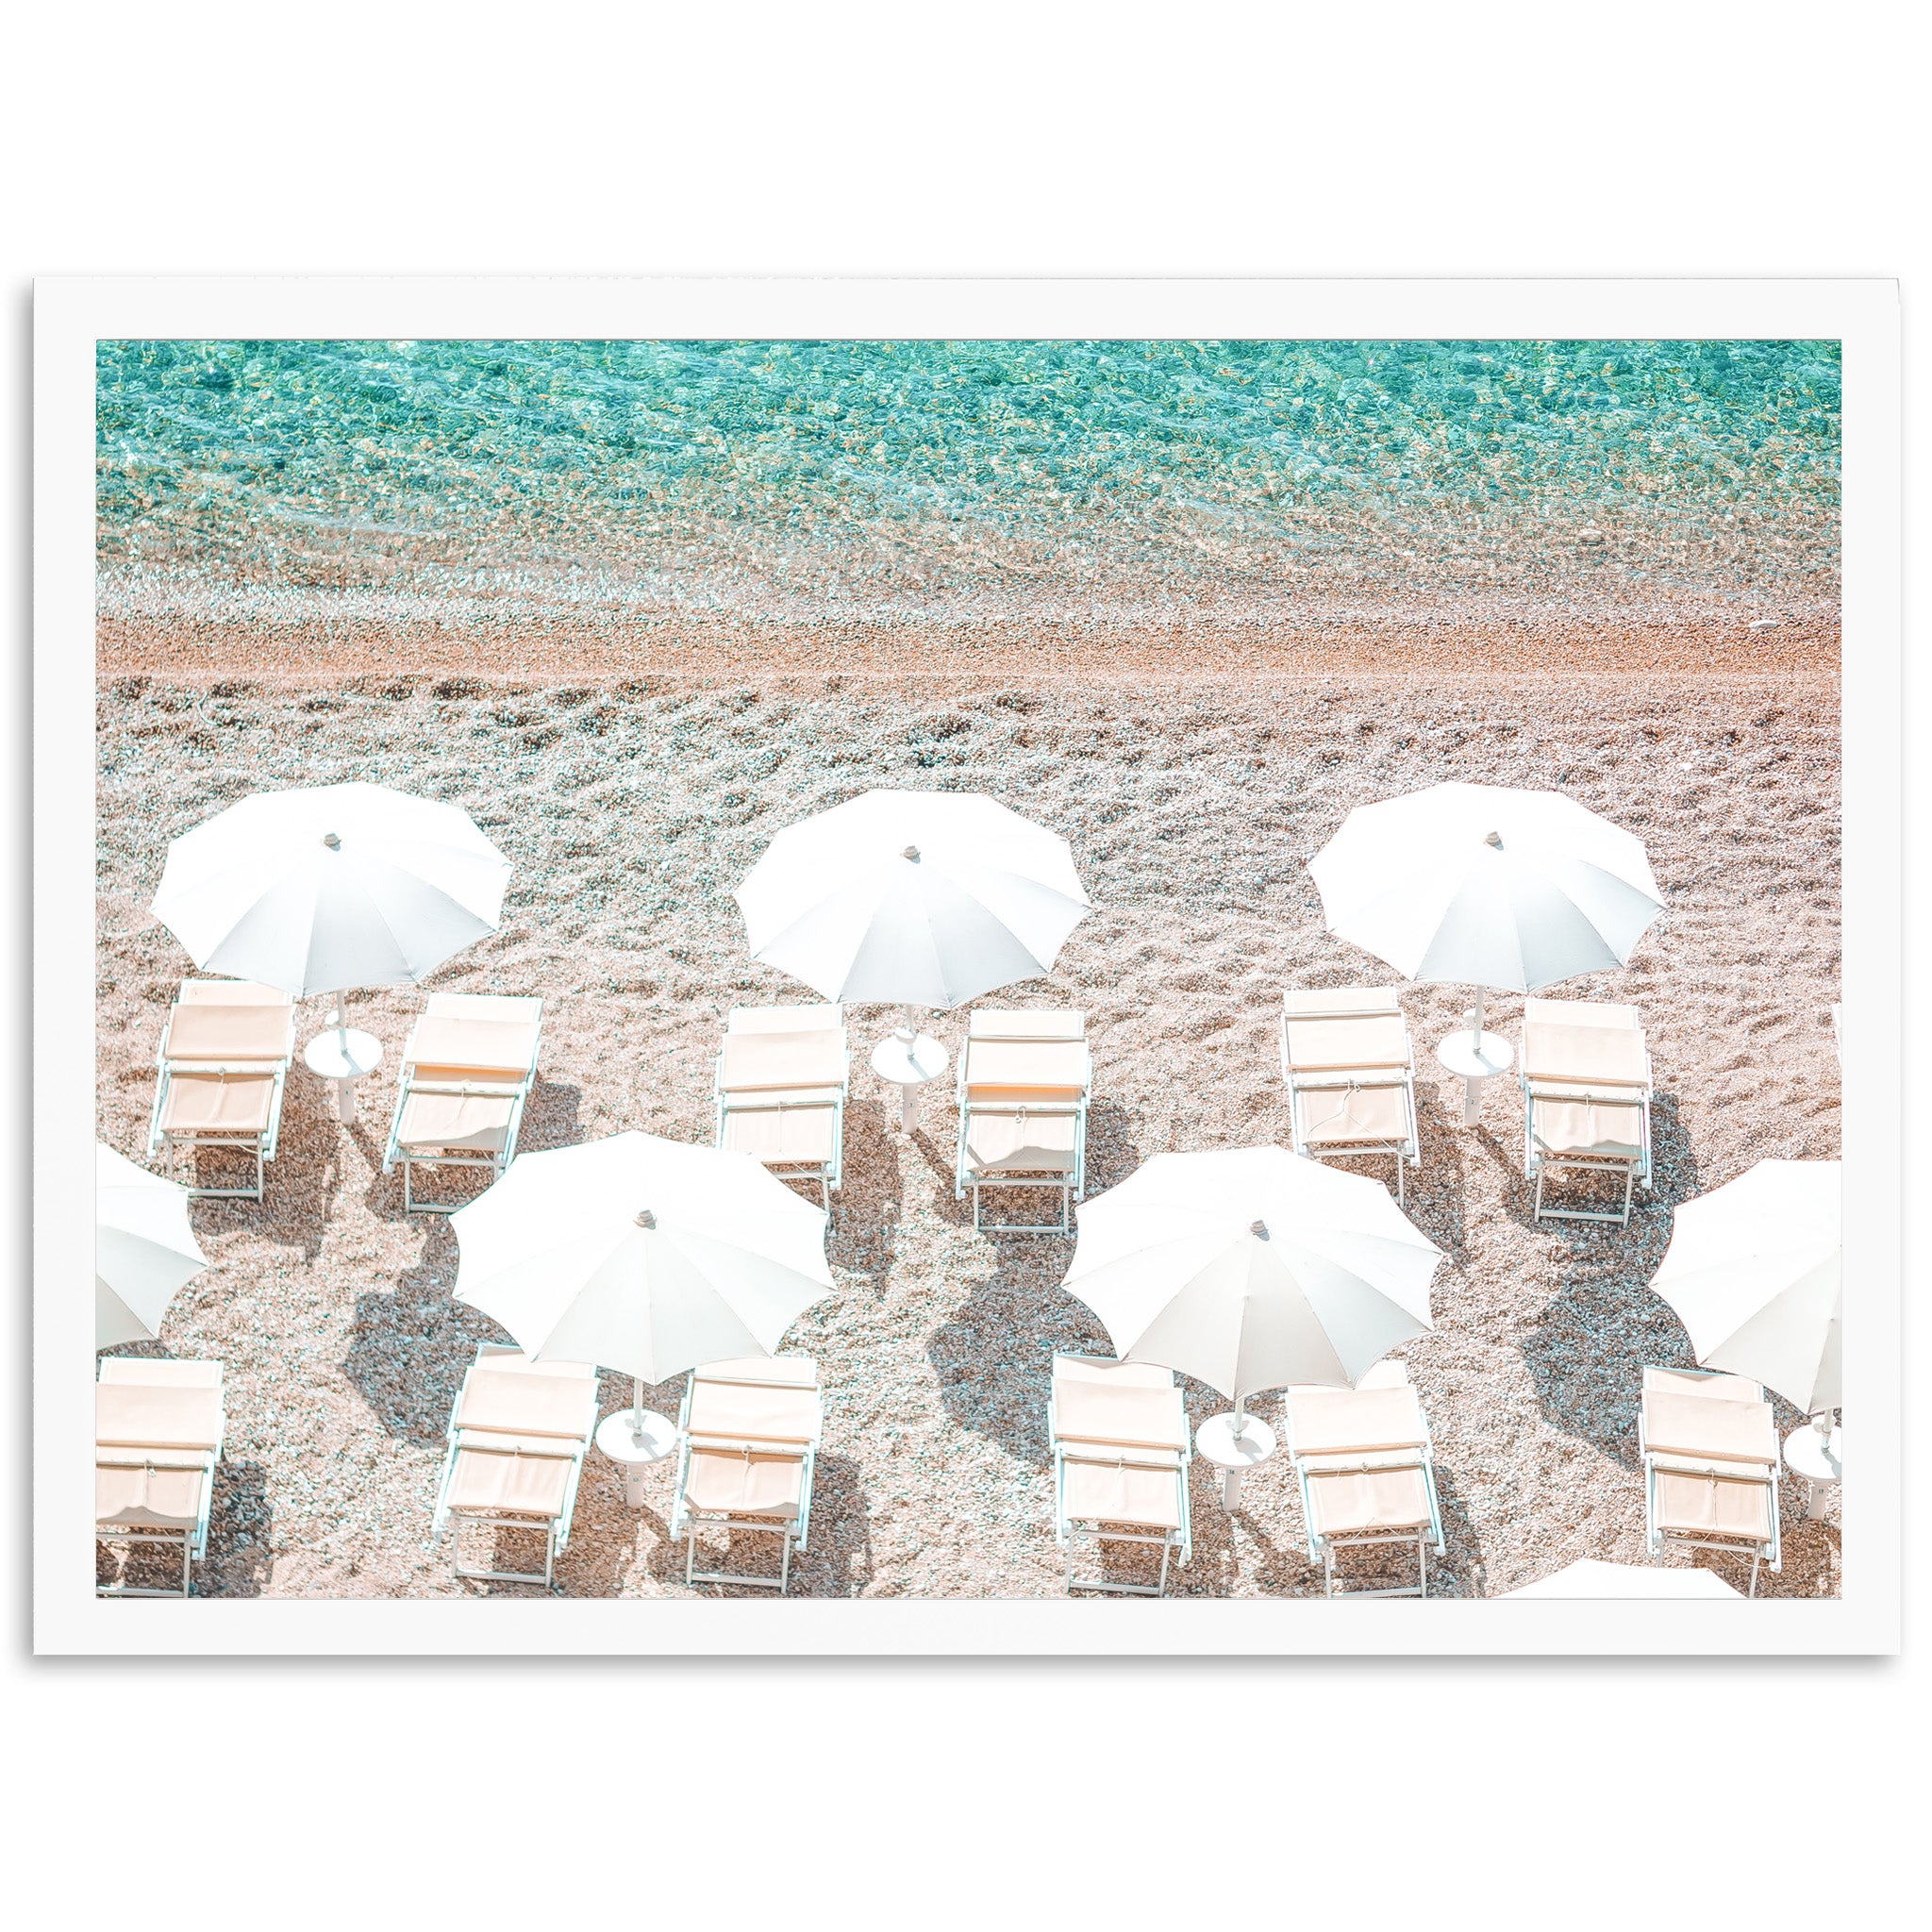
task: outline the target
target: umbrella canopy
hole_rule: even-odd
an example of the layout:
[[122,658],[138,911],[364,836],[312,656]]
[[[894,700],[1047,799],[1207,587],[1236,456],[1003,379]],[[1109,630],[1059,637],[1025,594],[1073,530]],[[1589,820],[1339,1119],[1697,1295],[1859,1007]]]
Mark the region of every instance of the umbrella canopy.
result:
[[1580,974],[1621,966],[1663,907],[1641,841],[1559,793],[1451,783],[1355,809],[1308,866],[1321,893],[1328,930],[1364,948],[1416,981],[1468,984],[1528,993]]
[[1709,1570],[1692,1566],[1668,1568],[1650,1565],[1628,1565],[1594,1559],[1581,1559],[1527,1586],[1502,1593],[1507,1598],[1580,1599],[1739,1599],[1741,1594]]
[[575,1147],[519,1156],[496,1184],[451,1218],[460,1252],[456,1298],[493,1317],[534,1358],[597,1364],[654,1384],[705,1362],[772,1353],[793,1320],[833,1287],[823,1249],[826,1218],[748,1155],[685,1144],[633,1131]]
[[97,1141],[96,1293],[96,1350],[156,1338],[173,1294],[208,1265],[189,1224],[189,1191],[143,1169]]
[[1391,1348],[1431,1327],[1427,1291],[1441,1254],[1400,1211],[1383,1185],[1273,1147],[1156,1156],[1125,1181],[1082,1206],[1075,1255],[1062,1285],[1099,1315],[1121,1359],[1158,1364],[1190,1374],[1235,1400],[1288,1384],[1351,1385]]
[[1089,908],[1066,841],[981,794],[874,790],[780,832],[736,891],[753,956],[790,974],[831,1000],[951,1008],[991,990],[1047,973],[1062,942]]
[[272,985],[299,997],[355,987],[416,983],[457,952],[496,929],[511,865],[461,809],[365,782],[252,794],[172,843],[153,909],[180,941],[198,968]]
[[1760,1161],[1737,1179],[1674,1209],[1672,1243],[1651,1286],[1675,1311],[1690,1334],[1698,1364],[1763,1381],[1808,1414],[1835,1408],[1840,1400],[1840,1162],[1769,1159]]

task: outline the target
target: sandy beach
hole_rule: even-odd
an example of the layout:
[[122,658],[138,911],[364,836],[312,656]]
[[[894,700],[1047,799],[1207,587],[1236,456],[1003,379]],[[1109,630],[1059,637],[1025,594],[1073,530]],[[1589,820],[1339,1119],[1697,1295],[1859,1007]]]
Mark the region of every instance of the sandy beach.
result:
[[[1644,1559],[1635,1416],[1641,1366],[1691,1361],[1688,1337],[1646,1284],[1668,1244],[1671,1207],[1769,1158],[1836,1158],[1840,1091],[1828,1018],[1840,970],[1837,622],[1821,607],[1742,605],[1721,616],[1686,611],[1542,621],[1523,608],[1311,617],[1305,636],[1196,617],[1191,641],[1156,629],[922,633],[916,626],[573,629],[568,624],[260,628],[104,610],[99,655],[98,1072],[102,1138],[142,1159],[159,1027],[188,959],[148,911],[169,840],[250,791],[361,777],[460,804],[516,863],[502,930],[437,972],[427,988],[542,994],[545,1049],[521,1146],[535,1151],[628,1128],[708,1141],[712,1056],[726,1008],[809,996],[746,958],[731,891],[777,828],[875,784],[983,790],[1068,837],[1094,906],[1046,978],[1012,997],[1086,1008],[1096,1061],[1091,1184],[1105,1189],[1156,1152],[1288,1141],[1274,1030],[1284,986],[1387,981],[1387,968],[1325,935],[1306,862],[1356,805],[1446,779],[1561,789],[1644,839],[1668,907],[1623,973],[1560,990],[1641,1004],[1657,1076],[1656,1185],[1624,1229],[1532,1221],[1514,1082],[1492,1081],[1474,1132],[1430,1053],[1468,1003],[1461,988],[1404,987],[1422,1076],[1423,1156],[1407,1211],[1444,1253],[1432,1333],[1400,1350],[1431,1422],[1448,1544],[1432,1592],[1493,1596],[1579,1558]],[[443,1429],[463,1368],[493,1324],[451,1301],[457,1248],[445,1222],[403,1216],[399,1181],[379,1173],[397,1055],[424,994],[391,989],[357,1001],[388,1057],[348,1131],[298,1064],[264,1205],[196,1202],[193,1224],[212,1266],[175,1299],[158,1350],[226,1363],[229,1430],[200,1593],[341,1597],[515,1591],[452,1581],[448,1550],[425,1547]],[[798,1595],[1052,1596],[1064,1587],[1052,1530],[1044,1404],[1054,1351],[1107,1349],[1098,1323],[1058,1286],[1072,1242],[975,1233],[952,1191],[952,1102],[936,1095],[919,1136],[903,1138],[861,1053],[891,1017],[858,1007],[845,1170],[828,1242],[837,1289],[787,1341],[820,1359],[827,1421],[808,1547],[791,1572]],[[1285,1456],[1254,1474],[1233,1517],[1197,1464],[1194,1560],[1175,1583],[1188,1595],[1319,1595]],[[641,1512],[593,1453],[557,1578],[567,1596],[682,1596],[681,1550],[667,1542],[670,1464]],[[1784,1482],[1784,1566],[1760,1594],[1838,1593],[1838,1504],[1814,1521]],[[1491,1019],[1514,1032],[1521,1002],[1491,997]],[[1366,1555],[1342,1564],[1347,1582],[1383,1581]],[[1186,1384],[1194,1423],[1226,1405]],[[603,1407],[628,1400],[628,1381],[604,1377]],[[1748,1565],[1704,1557],[1742,1589]],[[962,1014],[932,1028],[956,1051]]]

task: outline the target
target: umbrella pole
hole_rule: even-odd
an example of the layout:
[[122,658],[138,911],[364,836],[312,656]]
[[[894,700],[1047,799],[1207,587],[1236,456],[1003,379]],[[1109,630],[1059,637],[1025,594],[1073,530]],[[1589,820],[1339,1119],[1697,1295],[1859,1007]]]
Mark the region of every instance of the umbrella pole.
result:
[[641,1377],[634,1376],[633,1391],[632,1428],[634,1437],[641,1441],[643,1435],[642,1413],[642,1383]]
[[1483,1028],[1485,999],[1485,989],[1479,984],[1476,989],[1476,1001],[1474,1012],[1474,1022],[1472,1039],[1472,1051],[1480,1054]]

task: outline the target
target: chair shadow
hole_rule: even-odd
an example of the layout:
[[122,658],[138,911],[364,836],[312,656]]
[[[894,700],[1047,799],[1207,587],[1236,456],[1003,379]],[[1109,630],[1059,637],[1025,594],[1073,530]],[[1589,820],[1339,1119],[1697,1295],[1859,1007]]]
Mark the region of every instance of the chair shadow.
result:
[[209,1529],[208,1560],[203,1569],[208,1579],[207,1593],[231,1597],[259,1597],[269,1581],[272,1566],[269,1550],[273,1522],[265,1468],[256,1460],[224,1460],[217,1466]]
[[362,1397],[386,1434],[421,1446],[441,1442],[460,1383],[479,1342],[510,1340],[486,1314],[453,1300],[458,1251],[446,1217],[425,1217],[425,1244],[420,1261],[396,1277],[393,1290],[358,1293],[342,1374]]
[[868,1094],[850,1097],[843,1114],[844,1134],[841,1187],[833,1196],[826,1257],[830,1264],[866,1278],[877,1295],[883,1296],[896,1252],[898,1221],[903,1202],[904,1179],[893,1129],[881,1101]]
[[[275,1158],[264,1164],[264,1199],[260,1204],[244,1198],[196,1198],[190,1201],[191,1224],[197,1233],[221,1234],[241,1225],[300,1252],[308,1262],[319,1257],[336,1197],[344,1183],[341,1141],[344,1131],[336,1111],[332,1088],[297,1067],[286,1080]],[[195,1155],[195,1182],[232,1186],[241,1173],[243,1157],[231,1151],[214,1150]]]

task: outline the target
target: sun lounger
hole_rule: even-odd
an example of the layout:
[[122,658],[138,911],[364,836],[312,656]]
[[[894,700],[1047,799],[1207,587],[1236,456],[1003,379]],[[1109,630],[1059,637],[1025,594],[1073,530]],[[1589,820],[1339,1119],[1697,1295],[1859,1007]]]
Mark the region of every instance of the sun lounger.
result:
[[[1651,1184],[1651,1065],[1636,1007],[1586,1001],[1529,999],[1524,1001],[1524,1047],[1520,1075],[1524,1103],[1524,1174],[1535,1183],[1535,1217],[1627,1223],[1634,1186]],[[1548,1207],[1544,1201],[1545,1177],[1555,1170],[1622,1176],[1624,1196],[1618,1210]]]
[[1334,1560],[1339,1550],[1380,1544],[1415,1545],[1420,1573],[1416,1586],[1343,1591],[1349,1596],[1426,1595],[1426,1557],[1429,1547],[1442,1555],[1444,1545],[1427,1422],[1401,1363],[1385,1362],[1373,1369],[1354,1387],[1293,1386],[1286,1393],[1289,1450],[1299,1491],[1310,1559],[1323,1562],[1326,1595],[1336,1596]]
[[[162,1157],[170,1168],[185,1150],[190,1167],[189,1193],[197,1196],[263,1200],[266,1164],[275,1155],[284,1089],[294,1048],[294,1002],[288,993],[251,981],[183,981],[161,1037],[157,1092],[151,1115],[148,1158]],[[195,1153],[203,1148],[239,1151],[253,1156],[256,1178],[252,1187],[202,1187],[192,1185]]]
[[717,1147],[750,1154],[776,1175],[817,1180],[824,1208],[841,1180],[843,1115],[849,1082],[849,1050],[840,1005],[828,1004],[768,1008],[735,1008],[730,1011],[714,1074]]
[[[432,1545],[451,1527],[454,1575],[467,1579],[553,1584],[555,1558],[567,1547],[582,1466],[595,1427],[598,1389],[596,1370],[588,1364],[537,1362],[510,1345],[481,1344],[463,1382],[451,1416],[430,1540]],[[459,1532],[466,1522],[542,1533],[546,1541],[541,1572],[466,1569],[461,1564]]]
[[411,1185],[413,1168],[481,1168],[499,1177],[514,1157],[524,1109],[536,1077],[542,1000],[535,996],[444,994],[432,994],[404,1047],[398,1097],[382,1165],[386,1174],[402,1165],[406,1212],[452,1213],[459,1203],[415,1202]]
[[[1189,1477],[1191,1441],[1180,1391],[1168,1369],[1099,1357],[1058,1354],[1054,1358],[1048,1421],[1054,1466],[1057,1540],[1067,1553],[1067,1588],[1163,1595],[1174,1552],[1184,1566],[1192,1553]],[[1075,1574],[1075,1543],[1082,1540],[1148,1544],[1161,1549],[1159,1578],[1153,1585]]]
[[[791,1555],[808,1544],[815,1454],[822,1435],[823,1415],[815,1360],[803,1357],[756,1357],[713,1362],[691,1372],[679,1416],[679,1459],[669,1534],[687,1541],[686,1580],[788,1590]],[[696,1539],[700,1530],[774,1533],[780,1539],[780,1569],[774,1575],[694,1571]]]
[[995,1225],[997,1233],[1069,1234],[1073,1202],[1084,1196],[1087,1118],[1091,1084],[1091,1061],[1085,1036],[1084,1013],[1070,1010],[977,1008],[973,1011],[957,1074],[958,1115],[956,1166],[956,1199],[972,1192],[974,1229],[981,1228],[981,1191],[987,1186],[1043,1189],[1058,1193],[1062,1207],[1058,1223]]
[[1781,1571],[1781,1541],[1777,1496],[1778,1442],[1772,1407],[1761,1384],[1745,1377],[1710,1372],[1645,1367],[1638,1424],[1645,1488],[1647,1546],[1656,1560],[1669,1544],[1719,1551],[1753,1559],[1748,1595],[1754,1596],[1760,1562]]
[[221,1457],[225,1428],[222,1363],[107,1357],[100,1360],[96,1400],[96,1542],[125,1546],[130,1556],[141,1547],[178,1545],[183,1556],[179,1589],[143,1588],[122,1583],[96,1585],[102,1596],[189,1596],[192,1563],[206,1557],[215,1468]]
[[1405,1166],[1420,1164],[1412,1046],[1394,987],[1287,990],[1280,1029],[1280,1062],[1290,1096],[1291,1146],[1296,1153],[1318,1159],[1385,1153],[1395,1160],[1398,1202],[1405,1201]]

